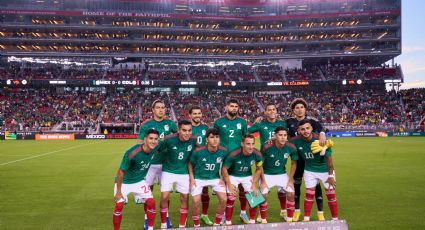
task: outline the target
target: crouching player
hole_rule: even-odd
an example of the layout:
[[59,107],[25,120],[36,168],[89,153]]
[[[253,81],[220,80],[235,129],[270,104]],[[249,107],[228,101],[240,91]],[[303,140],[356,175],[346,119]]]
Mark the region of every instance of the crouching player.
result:
[[[222,168],[222,174],[227,186],[227,192],[228,194],[225,214],[226,218],[226,225],[231,225],[231,223],[236,193],[236,189],[240,183],[246,193],[253,192],[256,197],[257,195],[257,185],[262,172],[262,156],[260,152],[254,148],[255,138],[251,135],[246,135],[242,137],[241,148],[237,149],[228,155]],[[256,206],[255,208],[250,208],[250,223],[255,225],[255,219],[257,211]],[[255,164],[257,166],[253,177],[251,167]]]
[[308,119],[304,119],[299,122],[298,131],[299,135],[291,140],[294,145],[296,146],[299,156],[304,159],[305,163],[304,176],[306,191],[306,195],[304,203],[304,221],[309,221],[314,198],[316,185],[322,182],[325,188],[329,206],[333,220],[338,220],[338,206],[335,191],[336,183],[332,155],[332,148],[327,148],[324,155],[317,153],[316,154],[312,153],[311,146],[314,141],[319,139],[318,135],[313,133],[312,122]]
[[196,137],[192,136],[192,125],[190,121],[184,120],[178,122],[178,134],[171,134],[165,137],[163,142],[160,143],[158,150],[162,155],[163,162],[161,186],[161,201],[160,206],[161,228],[167,228],[166,220],[169,206],[170,193],[172,190],[174,184],[176,184],[176,189],[180,194],[180,213],[179,228],[185,228],[188,212],[188,195],[190,191],[189,186],[188,162],[192,153],[197,146]]
[[[264,164],[263,165],[264,175],[261,179],[261,187],[263,196],[267,199],[267,195],[271,188],[277,187],[279,195],[286,193],[286,203],[283,207],[286,205],[287,217],[287,222],[292,222],[295,207],[294,194],[294,183],[293,178],[296,169],[298,157],[295,146],[291,143],[287,142],[288,134],[288,130],[282,126],[278,126],[274,131],[274,135],[275,139],[271,143],[264,146],[261,152],[263,157]],[[260,205],[260,213],[261,217],[258,221],[262,223],[267,223],[267,201]],[[291,168],[289,176],[286,173],[285,167],[289,157],[291,158]],[[265,183],[265,186],[262,184]]]
[[[201,195],[204,187],[212,186],[212,190],[216,192],[218,199],[218,204],[214,224],[219,226],[223,218],[227,199],[226,196],[226,189],[221,173],[222,162],[223,162],[228,153],[226,148],[220,146],[219,132],[215,127],[206,131],[206,146],[199,147],[192,153],[188,167],[190,178],[190,185],[193,202],[193,215],[194,227],[200,227],[200,210],[199,207],[201,203]],[[208,216],[202,216],[201,218],[208,218]]]
[[146,183],[145,178],[150,165],[150,163],[157,151],[157,148],[159,135],[157,131],[152,129],[147,131],[144,137],[144,144],[137,144],[125,152],[120,167],[118,170],[114,189],[115,199],[115,206],[113,216],[113,221],[114,229],[119,230],[122,218],[122,212],[125,203],[128,203],[128,194],[133,193],[136,204],[145,203],[145,211],[148,221],[148,229],[153,229],[154,222],[156,214],[155,203],[152,193],[148,184]]

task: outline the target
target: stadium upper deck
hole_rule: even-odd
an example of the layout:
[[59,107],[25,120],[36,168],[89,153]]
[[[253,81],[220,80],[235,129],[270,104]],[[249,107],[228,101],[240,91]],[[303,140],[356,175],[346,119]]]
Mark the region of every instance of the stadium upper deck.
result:
[[53,56],[126,57],[207,59],[243,59],[262,60],[295,58],[306,59],[318,59],[340,57],[380,64],[393,58],[401,53],[401,0],[335,0],[329,1],[307,0],[296,1],[288,0],[201,0],[190,1],[176,0],[102,1],[27,0],[13,1],[5,0],[0,7],[0,51],[3,56]]

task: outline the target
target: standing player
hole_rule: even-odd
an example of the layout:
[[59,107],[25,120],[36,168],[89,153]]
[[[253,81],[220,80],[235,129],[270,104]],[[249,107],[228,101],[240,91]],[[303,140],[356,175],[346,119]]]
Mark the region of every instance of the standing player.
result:
[[[164,139],[165,136],[171,133],[176,133],[177,129],[176,124],[172,121],[166,118],[166,108],[165,103],[161,100],[155,100],[152,104],[153,119],[149,119],[143,122],[141,125],[138,137],[138,143],[142,143],[145,135],[148,130],[153,129],[158,131],[160,140]],[[150,167],[146,176],[146,180],[152,191],[155,180],[160,184],[161,180],[162,167],[162,163],[161,154],[157,154],[152,161]],[[167,224],[170,229],[172,226],[170,220],[167,213]],[[147,224],[147,219],[145,215],[145,227]]]
[[[241,147],[229,154],[225,160],[224,165],[222,168],[222,174],[227,186],[227,193],[228,193],[226,209],[226,225],[231,225],[231,223],[236,192],[236,188],[240,185],[243,187],[245,192],[253,192],[256,197],[257,195],[257,185],[263,170],[262,167],[263,162],[261,153],[254,148],[255,142],[254,136],[250,135],[245,135],[242,140]],[[257,211],[257,207],[253,208],[250,208],[250,218],[249,223],[254,224]],[[253,176],[251,167],[255,164],[257,167]],[[240,190],[238,194],[242,194]]]
[[[251,133],[259,132],[260,135],[261,149],[266,145],[269,140],[273,138],[275,129],[280,126],[286,128],[287,126],[286,122],[277,118],[278,116],[276,105],[272,103],[266,105],[264,113],[266,119],[257,121],[250,127],[248,128],[248,132]],[[280,216],[286,220],[287,215],[286,200],[286,195],[283,190],[278,190],[278,197],[280,202],[281,210]]]
[[[284,208],[286,209],[287,217],[287,222],[292,222],[295,207],[294,196],[294,187],[293,178],[297,165],[298,155],[295,146],[287,141],[288,135],[288,130],[282,126],[278,126],[274,131],[274,139],[271,144],[268,144],[263,147],[261,152],[263,157],[264,164],[263,164],[265,188],[262,191],[263,196],[267,199],[268,193],[270,189],[276,186],[278,189],[279,194],[286,195],[285,204]],[[267,223],[267,201],[260,205],[261,223]],[[286,173],[286,164],[290,156],[291,160],[291,169],[288,177]],[[279,195],[279,199],[281,202],[281,198]],[[288,200],[286,205],[286,199]]]
[[122,217],[122,212],[125,203],[128,203],[128,194],[133,193],[136,203],[145,203],[145,211],[148,221],[148,229],[153,229],[154,222],[156,213],[155,204],[152,193],[145,179],[151,161],[157,151],[158,139],[159,133],[155,130],[152,129],[147,131],[144,137],[144,144],[136,144],[125,153],[117,173],[116,181],[114,189],[115,199],[115,205],[113,217],[113,221],[114,229],[116,230],[120,229]]
[[267,104],[264,113],[266,119],[256,122],[250,127],[248,128],[248,132],[250,133],[254,133],[259,132],[260,136],[261,146],[261,148],[268,143],[267,142],[267,141],[273,138],[274,132],[275,129],[280,126],[286,128],[287,126],[286,122],[278,119],[278,115],[276,105],[272,103],[268,103],[270,104]]
[[[198,106],[193,106],[189,111],[189,116],[191,120],[192,126],[192,135],[196,136],[198,145],[203,146],[205,145],[206,135],[206,133],[209,127],[206,125],[202,123],[202,111],[200,107]],[[209,203],[210,199],[208,189],[208,187],[204,187],[202,191],[201,199],[202,203],[202,213],[200,218],[205,224],[209,225],[213,225],[213,222],[209,219],[208,215]]]
[[[230,99],[226,105],[226,115],[216,120],[213,127],[219,129],[220,139],[221,145],[228,149],[229,153],[233,151],[240,148],[240,144],[242,141],[242,137],[247,134],[247,122],[243,119],[238,116],[239,106],[239,102],[235,99]],[[240,217],[244,223],[249,223],[249,219],[246,213],[246,209],[247,201],[243,191],[243,187],[239,187],[239,199],[241,206],[241,210]]]
[[171,134],[165,137],[164,141],[160,143],[159,150],[158,150],[162,156],[163,162],[161,186],[161,200],[160,207],[161,223],[161,228],[167,228],[166,222],[169,204],[169,196],[174,184],[176,184],[176,188],[180,195],[180,222],[179,227],[185,227],[188,213],[188,204],[189,184],[188,166],[189,158],[196,146],[196,137],[192,136],[192,126],[190,121],[184,120],[178,122],[178,134]]
[[313,123],[310,119],[305,119],[300,121],[298,127],[299,136],[295,137],[292,141],[296,146],[299,156],[303,158],[305,162],[304,177],[306,191],[306,195],[304,203],[304,221],[309,221],[317,184],[321,181],[324,185],[333,221],[338,219],[338,204],[336,199],[335,190],[336,183],[335,178],[335,174],[333,165],[332,152],[332,148],[327,148],[324,157],[317,153],[313,154],[311,149],[311,145],[314,141],[319,139],[319,136],[313,132]]
[[[321,146],[325,145],[326,141],[326,137],[323,126],[314,118],[310,117],[306,115],[307,103],[303,98],[297,98],[293,100],[290,106],[294,115],[295,116],[286,120],[289,130],[289,137],[292,138],[297,136],[298,124],[300,120],[306,119],[310,119],[312,124],[313,132],[319,134],[319,140]],[[301,185],[303,176],[304,168],[304,160],[299,155],[299,159],[297,163],[297,169],[294,176],[295,196],[295,211],[293,221],[298,221],[300,216],[300,203]],[[323,199],[322,190],[320,184],[317,184],[316,190],[316,194],[315,194],[318,212],[317,215],[319,220],[325,220],[324,216],[323,207]]]
[[193,215],[194,227],[200,227],[199,205],[201,201],[201,194],[204,188],[211,186],[216,193],[218,198],[218,205],[217,207],[214,225],[220,225],[221,221],[222,221],[226,204],[226,188],[222,177],[221,176],[221,169],[223,161],[228,154],[227,149],[221,146],[220,147],[219,133],[217,129],[213,128],[208,130],[206,134],[207,140],[207,145],[197,148],[190,157],[190,161],[188,167],[190,178],[190,186],[193,199]]

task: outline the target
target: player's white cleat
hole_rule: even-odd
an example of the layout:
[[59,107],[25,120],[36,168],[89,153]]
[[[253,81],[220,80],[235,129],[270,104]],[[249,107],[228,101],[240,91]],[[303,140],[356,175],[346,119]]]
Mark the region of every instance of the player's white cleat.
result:
[[310,220],[310,217],[306,216],[304,216],[304,220],[302,221],[307,222],[311,221]]
[[255,224],[256,223],[254,219],[253,221],[252,218],[249,222],[249,224]]
[[167,224],[166,223],[162,223],[160,228],[163,229],[167,229]]
[[231,221],[227,221],[226,219],[225,224],[227,226],[231,226],[232,224],[232,222]]
[[246,213],[240,213],[240,218],[245,224],[249,224],[250,222],[249,218]]

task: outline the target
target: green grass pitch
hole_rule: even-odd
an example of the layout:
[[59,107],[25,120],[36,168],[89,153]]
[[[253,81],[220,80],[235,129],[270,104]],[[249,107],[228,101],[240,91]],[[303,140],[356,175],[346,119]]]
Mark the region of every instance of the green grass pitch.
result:
[[[135,140],[84,140],[80,141],[0,141],[0,230],[21,229],[112,229],[113,195],[113,186],[114,176],[121,160],[123,152],[133,144]],[[425,197],[424,193],[425,183],[425,138],[409,137],[393,138],[357,138],[335,139],[334,158],[337,180],[337,196],[339,203],[341,219],[346,219],[350,229],[425,229],[425,222],[423,218],[425,211]],[[142,229],[143,221],[143,207],[130,202],[124,209],[122,229]],[[274,189],[269,201],[269,222],[279,222],[279,205]],[[170,213],[174,224],[178,224],[178,194],[172,194]],[[214,217],[216,199],[213,195],[210,207],[210,218]],[[241,222],[238,217],[239,205],[237,200],[233,221],[236,225]],[[325,210],[327,219],[331,218],[325,201]],[[187,226],[192,226],[191,214],[189,214]],[[155,224],[159,227],[159,210]],[[155,195],[158,199],[158,187],[156,186]],[[314,209],[312,219],[316,218]]]

